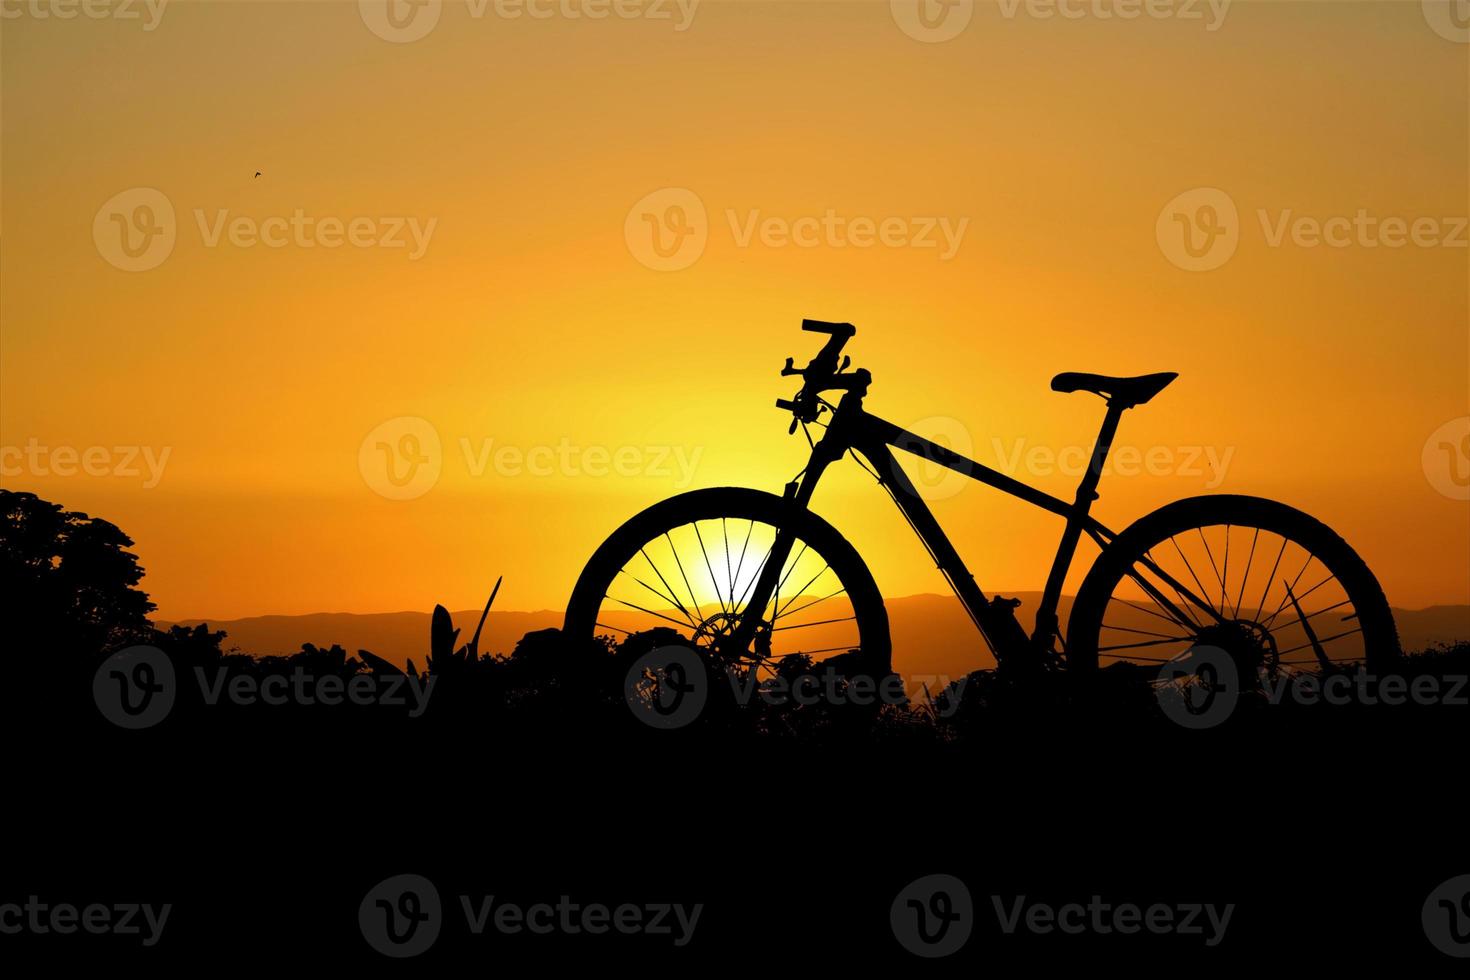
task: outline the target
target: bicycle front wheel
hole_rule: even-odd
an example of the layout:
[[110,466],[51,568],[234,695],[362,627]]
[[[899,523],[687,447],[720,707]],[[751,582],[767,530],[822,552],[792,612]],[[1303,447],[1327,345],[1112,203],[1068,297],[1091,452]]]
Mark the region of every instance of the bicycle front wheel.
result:
[[781,660],[796,654],[816,659],[851,652],[864,673],[881,676],[890,670],[890,643],[886,610],[875,582],[857,552],[830,524],[806,510],[794,517],[794,542],[778,576],[776,590],[763,609],[749,609],[750,595],[771,554],[777,531],[790,508],[779,496],[744,488],[711,488],[684,493],[654,505],[626,522],[596,551],[579,578],[568,606],[564,632],[575,641],[605,635],[618,639],[659,626],[674,630],[693,647],[709,652],[749,617],[757,620],[753,640],[743,652],[721,647],[727,665],[773,676]]

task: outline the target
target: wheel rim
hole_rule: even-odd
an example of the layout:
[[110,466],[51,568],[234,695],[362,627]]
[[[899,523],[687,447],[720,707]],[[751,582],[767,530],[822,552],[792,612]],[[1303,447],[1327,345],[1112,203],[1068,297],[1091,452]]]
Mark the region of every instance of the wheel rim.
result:
[[665,530],[643,544],[612,574],[596,613],[595,630],[621,637],[659,627],[675,630],[684,641],[714,657],[717,642],[754,614],[758,620],[753,641],[747,649],[734,654],[725,649],[719,659],[729,666],[766,675],[773,675],[781,661],[791,656],[820,656],[860,649],[859,625],[848,592],[829,561],[807,542],[796,539],[777,579],[778,586],[767,605],[757,613],[747,608],[757,578],[768,563],[777,528],[759,519],[719,517],[687,521]]
[[1160,540],[1127,568],[1103,607],[1096,647],[1100,666],[1117,663],[1166,664],[1187,660],[1197,647],[1224,649],[1243,676],[1310,673],[1356,668],[1370,659],[1359,604],[1330,560],[1289,534],[1263,527],[1221,523],[1188,528]]

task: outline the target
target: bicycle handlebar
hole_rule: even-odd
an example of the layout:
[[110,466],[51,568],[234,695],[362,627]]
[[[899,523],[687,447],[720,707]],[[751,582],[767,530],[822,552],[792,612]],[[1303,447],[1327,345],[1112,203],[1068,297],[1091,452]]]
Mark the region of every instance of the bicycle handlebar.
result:
[[846,340],[855,335],[855,327],[849,323],[838,323],[822,321],[811,319],[803,319],[802,324],[802,330],[809,332],[816,332],[834,335],[842,335]]
[[[847,341],[855,335],[856,330],[853,324],[804,319],[801,326],[804,331],[828,334],[829,338],[822,348],[803,369],[795,369],[792,358],[787,358],[781,375],[801,375],[804,379],[804,385],[792,400],[779,399],[776,407],[792,412],[795,417],[790,431],[794,432],[798,422],[813,422],[820,411],[819,397],[822,392],[836,388],[850,389],[858,386],[859,379],[854,376],[839,374],[847,364],[846,359],[839,365],[839,356]],[[866,372],[859,372],[864,377],[859,381],[864,389],[867,383]]]

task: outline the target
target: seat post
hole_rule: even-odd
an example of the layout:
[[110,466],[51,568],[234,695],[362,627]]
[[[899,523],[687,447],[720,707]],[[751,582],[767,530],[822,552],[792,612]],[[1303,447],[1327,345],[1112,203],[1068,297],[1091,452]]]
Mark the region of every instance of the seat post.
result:
[[1126,406],[1111,398],[1093,450],[1089,467],[1077,489],[1074,507],[1068,518],[1047,582],[1037,617],[1033,639],[1043,643],[1058,631],[1058,620],[1056,614],[1063,586],[1092,503],[1098,498],[1096,489],[1122,414]]
[[1109,454],[1122,414],[1126,407],[1111,399],[1107,402],[1107,410],[1096,441],[1088,469],[1079,485],[1075,501],[1080,514],[1085,516],[1092,503],[1098,496],[1096,491],[1106,459]]

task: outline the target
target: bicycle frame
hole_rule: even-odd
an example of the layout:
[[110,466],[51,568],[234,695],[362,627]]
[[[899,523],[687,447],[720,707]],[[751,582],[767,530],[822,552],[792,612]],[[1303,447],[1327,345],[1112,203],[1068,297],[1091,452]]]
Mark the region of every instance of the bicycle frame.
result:
[[[809,464],[785,490],[784,498],[799,511],[805,511],[826,468],[851,451],[864,456],[935,561],[1000,663],[1012,656],[1052,650],[1059,631],[1057,612],[1065,579],[1083,532],[1105,548],[1117,535],[1090,515],[1101,474],[1124,409],[1110,402],[1088,465],[1072,502],[1066,502],[864,411],[867,377],[847,390],[838,405],[832,408],[832,419],[821,439],[813,443]],[[1014,620],[1011,603],[995,602],[985,595],[891,449],[902,449],[1062,517],[1066,521],[1029,641]],[[792,535],[781,528],[755,585],[748,609],[766,609],[791,548]],[[1218,618],[1211,606],[1146,559],[1142,563],[1192,603]],[[735,650],[742,650],[756,635],[758,620],[746,620],[729,636]],[[1134,571],[1129,574],[1156,602],[1182,616],[1176,605]]]

